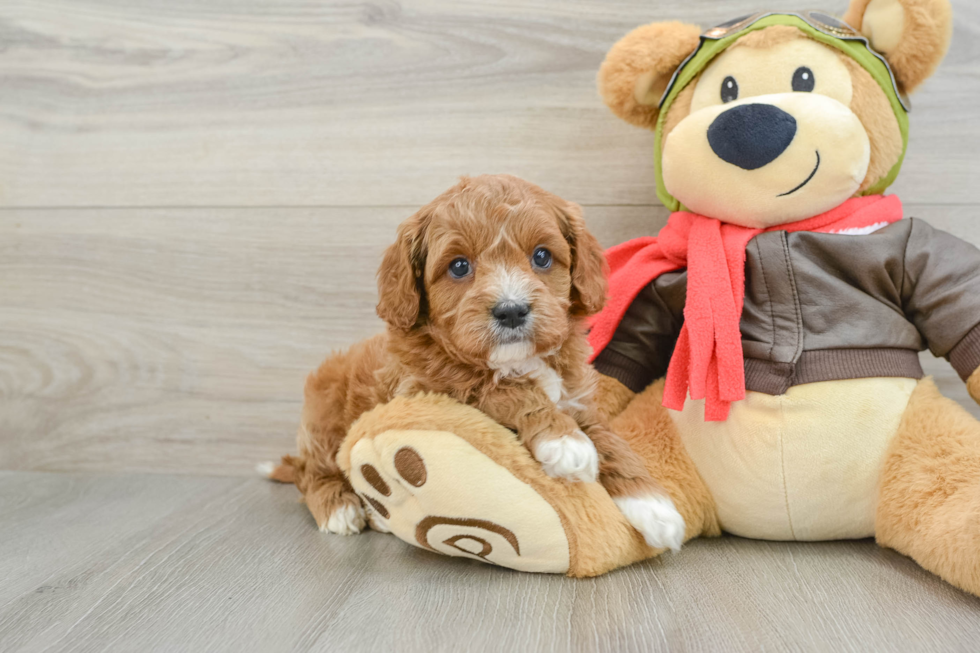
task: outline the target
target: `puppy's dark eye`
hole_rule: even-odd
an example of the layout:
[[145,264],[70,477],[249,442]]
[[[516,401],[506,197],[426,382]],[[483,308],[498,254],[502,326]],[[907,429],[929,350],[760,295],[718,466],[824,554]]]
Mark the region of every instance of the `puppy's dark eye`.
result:
[[804,66],[796,69],[792,79],[792,89],[796,92],[812,92],[815,85],[815,78],[812,70]]
[[721,92],[721,98],[724,104],[736,100],[738,97],[739,90],[738,85],[734,77],[728,76],[722,81]]
[[546,269],[550,267],[552,262],[552,255],[550,251],[542,247],[538,247],[533,253],[532,258],[532,262],[535,267],[541,269]]
[[458,279],[465,277],[470,274],[471,270],[470,262],[464,257],[458,257],[451,262],[448,269],[451,277]]

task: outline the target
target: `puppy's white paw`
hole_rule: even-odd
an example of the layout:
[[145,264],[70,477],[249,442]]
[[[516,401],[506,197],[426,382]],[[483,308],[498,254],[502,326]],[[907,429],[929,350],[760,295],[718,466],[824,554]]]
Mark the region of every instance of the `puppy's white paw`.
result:
[[682,545],[686,527],[683,518],[676,509],[671,499],[665,496],[649,495],[647,496],[613,498],[614,502],[632,526],[643,535],[647,544],[654,548],[668,548],[677,552]]
[[352,535],[361,532],[366,524],[366,515],[363,507],[349,504],[345,505],[337,509],[331,514],[325,527],[320,527],[321,532],[328,532],[343,535]]
[[541,463],[545,473],[552,477],[565,479],[570,481],[595,482],[598,475],[598,456],[594,444],[582,431],[573,436],[563,436],[559,438],[541,441],[534,447],[534,457]]

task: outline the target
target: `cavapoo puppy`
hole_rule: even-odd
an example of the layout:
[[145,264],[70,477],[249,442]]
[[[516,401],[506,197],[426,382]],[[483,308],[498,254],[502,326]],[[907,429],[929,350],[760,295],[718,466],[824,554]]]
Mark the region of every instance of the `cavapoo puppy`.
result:
[[[518,178],[506,175],[488,175],[462,180],[402,223],[378,270],[378,314],[387,324],[387,331],[328,358],[307,380],[297,456],[288,456],[268,475],[275,480],[296,483],[321,530],[343,534],[357,533],[367,524],[365,509],[336,464],[335,456],[350,426],[361,414],[399,395],[438,391],[475,407],[513,431],[550,476],[589,483],[599,479],[624,514],[651,546],[679,549],[684,533],[684,520],[629,446],[606,426],[593,403],[599,377],[587,361],[586,318],[600,310],[606,295],[603,252],[597,240],[587,231],[579,207]],[[384,530],[382,518],[373,514],[371,524]]]

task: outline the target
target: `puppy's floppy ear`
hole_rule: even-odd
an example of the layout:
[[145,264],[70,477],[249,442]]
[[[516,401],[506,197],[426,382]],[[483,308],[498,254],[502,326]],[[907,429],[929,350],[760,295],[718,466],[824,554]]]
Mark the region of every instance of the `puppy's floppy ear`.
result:
[[619,117],[632,124],[650,129],[655,127],[659,111],[659,101],[677,67],[698,47],[700,30],[697,26],[676,22],[654,23],[636,28],[615,44],[607,54],[598,74],[598,84],[599,92],[607,106]]
[[405,332],[415,327],[422,317],[424,300],[424,272],[426,247],[425,240],[425,233],[430,217],[423,209],[411,216],[399,226],[396,241],[387,248],[377,274],[379,301],[376,308],[377,313],[390,327]]
[[586,228],[581,207],[574,203],[558,200],[559,221],[562,232],[570,246],[572,258],[571,269],[571,287],[570,298],[572,302],[570,312],[577,316],[587,316],[600,312],[606,300],[608,267],[603,250],[599,242]]
[[952,34],[952,11],[948,0],[852,0],[843,20],[864,34],[876,50],[884,55],[903,90],[909,94],[931,75],[944,57],[949,46]]

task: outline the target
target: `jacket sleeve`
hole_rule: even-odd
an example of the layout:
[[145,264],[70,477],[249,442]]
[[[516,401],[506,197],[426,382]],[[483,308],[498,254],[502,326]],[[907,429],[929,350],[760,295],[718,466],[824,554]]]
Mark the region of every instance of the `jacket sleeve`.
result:
[[683,308],[686,291],[686,272],[664,274],[643,289],[632,302],[609,343],[592,363],[598,372],[614,378],[634,392],[640,392],[655,380],[665,375],[683,320]]
[[933,354],[947,358],[964,381],[980,366],[980,249],[950,234],[933,228],[923,221],[913,219],[906,248],[902,293],[903,304],[906,314],[925,339]]

